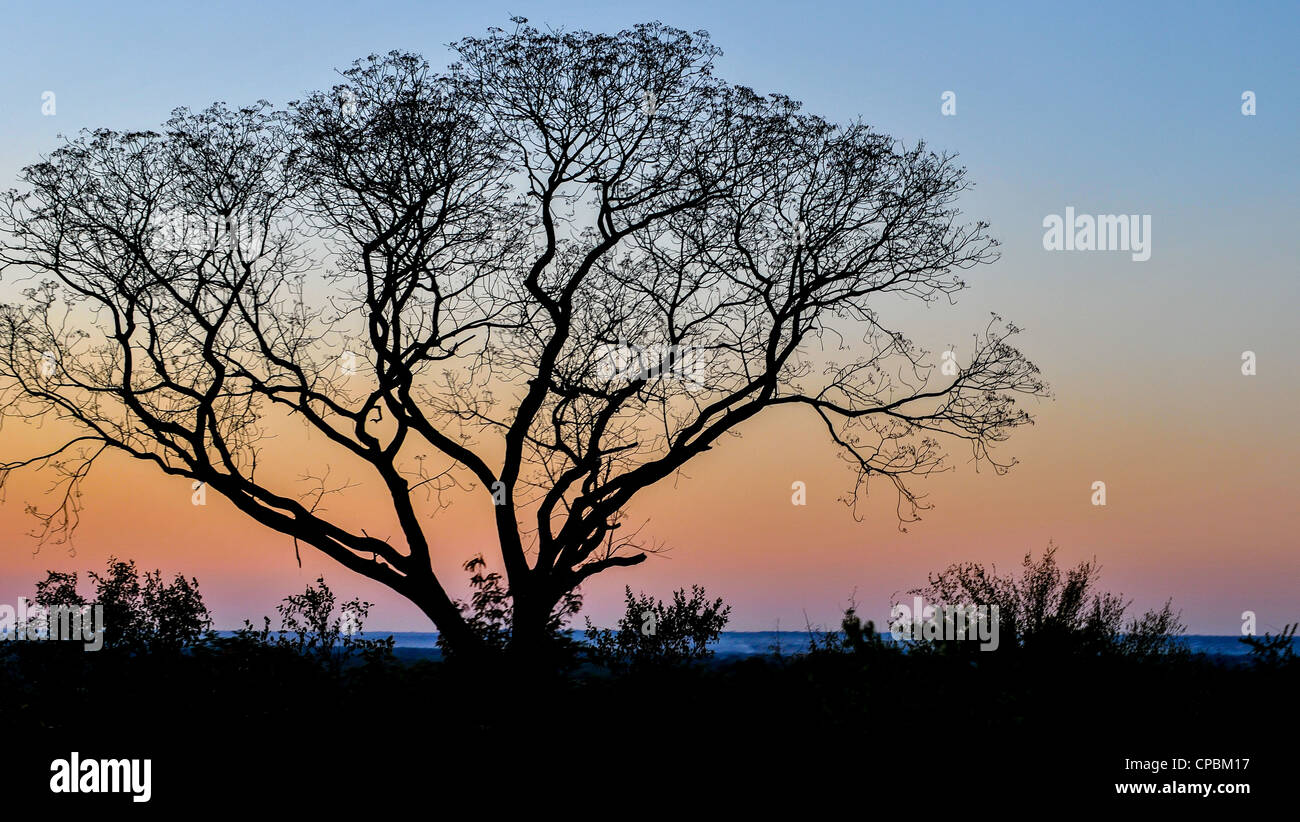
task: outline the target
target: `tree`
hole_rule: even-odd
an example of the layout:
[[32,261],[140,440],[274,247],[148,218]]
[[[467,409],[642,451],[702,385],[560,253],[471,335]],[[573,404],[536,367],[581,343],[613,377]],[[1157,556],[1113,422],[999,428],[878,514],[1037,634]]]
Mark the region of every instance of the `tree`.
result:
[[[0,463],[0,477],[19,467],[50,465],[62,478],[53,507],[37,510],[44,539],[67,539],[76,525],[80,485],[102,454],[123,453],[224,497],[249,517],[405,595],[467,654],[484,646],[433,570],[426,514],[454,490],[490,504],[512,604],[510,644],[523,651],[540,646],[556,604],[595,573],[642,562],[654,549],[624,528],[628,503],[767,410],[796,405],[837,444],[858,475],[849,503],[880,477],[895,488],[904,521],[927,506],[909,480],[946,467],[941,438],[965,442],[976,461],[1007,469],[989,449],[1030,418],[1015,397],[1046,393],[1037,371],[1008,341],[1017,329],[996,319],[976,335],[964,364],[946,357],[942,374],[931,354],[886,323],[885,299],[947,299],[964,287],[959,272],[997,257],[985,223],[961,224],[955,202],[968,183],[952,157],[901,144],[859,122],[840,125],[806,113],[788,96],[759,94],[715,77],[709,36],[648,23],[613,35],[538,30],[516,18],[514,29],[459,41],[451,68],[436,74],[419,56],[397,52],[358,61],[334,88],[276,111],[269,104],[176,111],[161,132],[86,131],[27,169],[0,207],[1,266],[39,279],[20,303],[0,307],[0,407],[8,418],[58,420],[73,432],[57,449]],[[271,430],[297,421],[385,488],[397,544],[320,509],[327,481],[308,471],[308,489],[256,472]]]

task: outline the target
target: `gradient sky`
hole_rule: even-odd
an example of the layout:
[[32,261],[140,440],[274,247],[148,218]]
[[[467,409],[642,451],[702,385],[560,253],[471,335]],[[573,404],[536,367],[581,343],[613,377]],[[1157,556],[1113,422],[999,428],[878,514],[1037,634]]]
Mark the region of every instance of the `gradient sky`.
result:
[[[1065,562],[1097,557],[1105,584],[1146,609],[1172,596],[1193,633],[1238,633],[1245,609],[1257,612],[1260,632],[1300,618],[1297,484],[1300,443],[1293,426],[1300,395],[1295,346],[1300,168],[1299,5],[1278,4],[1026,4],[718,3],[240,3],[151,4],[128,1],[73,10],[66,3],[8,11],[0,77],[0,187],[14,186],[16,171],[81,127],[151,128],[175,107],[268,100],[279,105],[335,82],[335,70],[368,53],[414,49],[442,67],[448,42],[523,15],[537,24],[611,31],[654,18],[679,28],[708,30],[725,53],[716,69],[727,80],[802,99],[809,110],[835,120],[856,117],[899,138],[958,153],[976,186],[960,203],[970,219],[987,218],[1003,245],[1001,262],[975,270],[957,308],[913,308],[894,314],[919,343],[937,351],[969,339],[993,309],[1026,329],[1018,344],[1043,370],[1056,399],[1030,405],[1038,425],[1018,431],[1002,452],[1022,462],[1005,478],[966,465],[922,485],[936,507],[902,534],[889,495],[874,498],[860,524],[836,501],[852,479],[808,417],[783,412],[747,426],[743,437],[693,463],[689,479],[649,492],[632,513],[674,550],[637,568],[604,573],[585,587],[589,616],[606,625],[620,613],[623,584],[665,597],[673,588],[700,583],[734,604],[732,629],[757,630],[832,623],[854,591],[864,615],[885,623],[891,596],[924,582],[926,573],[962,559],[1008,568],[1054,539]],[[28,594],[44,569],[100,569],[110,553],[197,577],[221,628],[274,612],[276,601],[323,573],[336,590],[375,601],[371,626],[397,630],[428,629],[417,609],[385,590],[305,551],[300,570],[288,539],[253,526],[213,496],[205,508],[192,507],[188,485],[119,459],[90,482],[75,557],[59,545],[36,550],[22,504],[39,501],[50,476],[16,476],[0,509],[0,603]],[[1081,213],[1150,214],[1154,228],[1151,260],[1137,264],[1127,254],[1047,252],[1041,220],[1069,206]],[[440,515],[432,531],[444,575],[475,552],[494,553],[481,513],[465,507]],[[0,459],[23,455],[39,435],[12,424],[0,432]],[[794,480],[808,483],[808,506],[789,504]],[[1107,507],[1091,505],[1091,483],[1107,482]],[[1258,375],[1240,374],[1241,353],[1257,352]],[[941,94],[956,92],[957,116],[941,116]],[[1240,113],[1244,90],[1256,92],[1257,115]],[[57,114],[40,113],[44,91],[56,92]],[[0,281],[0,299],[14,300],[18,286]]]

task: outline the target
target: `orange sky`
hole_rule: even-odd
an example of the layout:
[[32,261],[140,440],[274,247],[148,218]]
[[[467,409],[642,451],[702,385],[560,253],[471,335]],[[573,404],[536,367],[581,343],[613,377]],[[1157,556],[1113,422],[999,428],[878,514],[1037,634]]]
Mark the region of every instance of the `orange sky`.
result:
[[[649,519],[643,534],[673,549],[635,569],[615,569],[587,583],[587,615],[604,624],[619,615],[623,584],[664,596],[676,587],[700,583],[733,603],[733,629],[803,628],[804,619],[829,624],[854,591],[863,613],[884,623],[891,596],[923,582],[927,572],[956,561],[977,560],[1010,569],[1024,553],[1056,540],[1066,563],[1095,556],[1104,565],[1103,582],[1149,608],[1171,595],[1195,633],[1236,633],[1242,610],[1256,610],[1263,631],[1299,616],[1300,562],[1295,549],[1296,442],[1275,436],[1286,425],[1287,391],[1280,380],[1241,376],[1233,352],[1225,352],[1216,372],[1188,364],[1115,371],[1105,343],[1094,362],[1037,360],[1052,381],[1057,399],[1032,403],[1039,422],[1017,432],[1003,449],[1022,461],[1008,476],[973,471],[960,450],[953,453],[956,470],[921,483],[935,507],[905,533],[898,531],[892,490],[879,484],[859,524],[838,501],[853,479],[817,426],[797,410],[781,409],[743,428],[743,435],[702,456],[679,482],[650,490],[633,506],[629,528]],[[50,545],[36,553],[23,503],[40,500],[51,476],[15,474],[0,510],[0,602],[29,593],[44,569],[101,569],[109,553],[198,577],[220,628],[272,613],[281,595],[300,589],[322,571],[335,590],[375,601],[372,626],[392,630],[427,630],[419,612],[378,585],[355,577],[304,547],[300,570],[290,540],[250,523],[214,493],[196,508],[186,481],[161,477],[146,465],[118,457],[98,467],[89,483],[74,557],[64,546]],[[376,534],[389,525],[378,490],[360,468],[350,472],[315,440],[289,430],[275,447],[278,473],[288,475],[336,463],[333,479],[366,483],[326,504],[350,523]],[[480,550],[495,561],[486,496],[476,493],[430,521],[439,570],[463,590],[458,564]],[[35,447],[50,434],[9,424],[0,434],[6,454]],[[1091,505],[1091,485],[1096,479],[1107,483],[1107,506]],[[791,505],[791,483],[807,483],[808,505]],[[1026,334],[1021,344],[1032,353],[1034,339],[1054,336],[1047,332]]]

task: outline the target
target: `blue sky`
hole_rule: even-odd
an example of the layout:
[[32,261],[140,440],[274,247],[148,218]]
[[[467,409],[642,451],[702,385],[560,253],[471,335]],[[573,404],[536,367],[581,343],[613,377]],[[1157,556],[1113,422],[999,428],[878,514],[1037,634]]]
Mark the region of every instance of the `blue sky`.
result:
[[[0,58],[0,185],[9,186],[17,169],[54,144],[55,135],[87,127],[139,128],[157,125],[174,106],[267,99],[281,104],[332,82],[334,69],[368,53],[408,48],[425,54],[435,66],[446,62],[446,43],[522,15],[542,25],[611,30],[653,18],[690,30],[705,28],[725,51],[718,73],[760,90],[785,92],[833,120],[858,117],[907,141],[924,138],[935,148],[959,152],[979,185],[966,202],[973,214],[998,217],[997,230],[1009,247],[1035,242],[1043,215],[1074,205],[1082,212],[1156,213],[1160,245],[1213,236],[1232,237],[1242,253],[1271,267],[1294,259],[1293,230],[1300,171],[1294,152],[1300,129],[1300,73],[1293,46],[1300,31],[1300,4],[1096,3],[1084,8],[1062,4],[675,2],[646,3],[482,2],[463,4],[416,2],[246,2],[156,4],[126,1],[108,6],[53,3],[8,13],[6,47]],[[1257,93],[1257,117],[1240,115],[1242,91]],[[956,92],[957,117],[940,115],[940,94]],[[56,92],[57,115],[41,116],[42,94]]]
[[[370,52],[399,48],[420,51],[439,64],[447,42],[506,22],[513,13],[567,28],[611,29],[654,18],[687,29],[707,28],[726,52],[720,73],[761,90],[783,90],[831,117],[859,115],[901,137],[925,136],[939,146],[951,142],[966,152],[986,152],[994,165],[1049,164],[1064,176],[1086,174],[1099,186],[1139,173],[1161,180],[1171,192],[1192,191],[1197,178],[1181,166],[1224,155],[1246,122],[1216,115],[1236,114],[1242,89],[1253,89],[1261,99],[1254,151],[1268,154],[1293,142],[1300,118],[1294,41],[1300,30],[1297,4],[1095,3],[1084,9],[1059,4],[809,3],[592,3],[534,2],[420,3],[243,2],[154,4],[128,1],[110,5],[51,3],[8,12],[3,67],[4,170],[42,145],[56,131],[101,124],[128,125],[155,123],[177,104],[202,105],[214,99],[286,101],[329,81],[331,69]],[[957,91],[959,116],[939,121],[939,93]],[[57,117],[37,120],[44,89],[60,95]]]

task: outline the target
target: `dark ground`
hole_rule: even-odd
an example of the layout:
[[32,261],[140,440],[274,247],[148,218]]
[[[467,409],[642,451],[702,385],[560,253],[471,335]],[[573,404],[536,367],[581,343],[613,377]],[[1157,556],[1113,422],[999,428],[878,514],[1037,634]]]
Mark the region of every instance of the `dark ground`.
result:
[[[1173,814],[1198,804],[1197,812],[1235,816],[1243,806],[1291,807],[1297,772],[1297,670],[1227,666],[1204,657],[1178,661],[1107,659],[1034,660],[829,656],[718,661],[706,667],[612,677],[588,670],[539,684],[510,673],[478,677],[439,663],[397,663],[330,676],[313,664],[284,654],[125,658],[82,654],[8,662],[0,693],[7,809],[149,812],[221,808],[256,810],[267,801],[301,808],[366,803],[438,818],[465,814],[499,819],[516,802],[581,818],[663,811],[700,816],[707,807],[793,808],[805,819],[901,807],[922,814],[952,799],[968,810],[1032,807],[1050,815],[1099,803]],[[48,789],[51,760],[77,750],[82,757],[152,758],[153,799],[146,807],[120,795],[52,795]],[[1115,782],[1248,782],[1251,796],[1115,796]],[[1125,759],[1251,759],[1247,770],[1126,771]]]

